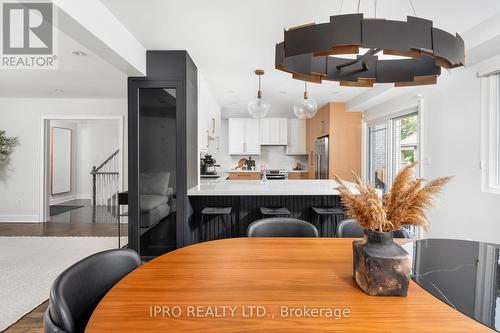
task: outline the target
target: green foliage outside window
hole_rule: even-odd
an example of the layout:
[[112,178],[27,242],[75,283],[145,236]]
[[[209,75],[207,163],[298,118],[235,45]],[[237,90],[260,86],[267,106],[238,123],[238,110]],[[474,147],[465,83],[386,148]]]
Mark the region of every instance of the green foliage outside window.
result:
[[414,134],[417,133],[417,117],[416,115],[414,116],[405,118],[401,120],[401,140],[405,139]]

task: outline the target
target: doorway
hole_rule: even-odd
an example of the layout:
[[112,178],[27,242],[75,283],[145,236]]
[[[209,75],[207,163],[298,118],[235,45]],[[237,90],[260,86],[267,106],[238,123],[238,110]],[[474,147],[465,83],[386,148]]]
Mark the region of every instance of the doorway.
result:
[[50,233],[62,232],[66,235],[81,236],[104,236],[123,237],[127,235],[126,217],[121,217],[122,213],[118,204],[118,193],[123,191],[123,116],[43,116],[42,121],[42,138],[43,146],[41,159],[40,210],[40,219]]

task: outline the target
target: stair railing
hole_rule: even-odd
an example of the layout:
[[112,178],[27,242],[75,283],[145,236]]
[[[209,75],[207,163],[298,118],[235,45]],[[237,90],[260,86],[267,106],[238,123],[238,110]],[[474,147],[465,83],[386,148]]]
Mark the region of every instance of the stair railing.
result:
[[117,206],[118,202],[117,194],[119,190],[119,157],[118,159],[119,150],[116,150],[104,161],[97,167],[93,166],[91,173],[92,177],[92,204],[95,205]]

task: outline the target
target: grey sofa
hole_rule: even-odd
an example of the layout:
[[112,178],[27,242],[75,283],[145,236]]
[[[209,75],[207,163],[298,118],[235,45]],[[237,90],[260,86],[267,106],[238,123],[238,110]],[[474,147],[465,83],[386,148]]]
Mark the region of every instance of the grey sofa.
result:
[[140,228],[148,228],[152,227],[169,215],[172,209],[173,197],[173,188],[169,187],[170,172],[163,172],[159,173],[140,173],[140,194],[139,198],[140,214]]

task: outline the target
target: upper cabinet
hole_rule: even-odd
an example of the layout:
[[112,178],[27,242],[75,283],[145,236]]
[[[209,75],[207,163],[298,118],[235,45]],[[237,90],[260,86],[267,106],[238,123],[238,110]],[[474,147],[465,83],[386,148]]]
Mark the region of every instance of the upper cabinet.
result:
[[229,155],[259,155],[261,151],[260,146],[260,123],[258,119],[246,118],[229,118]]
[[306,138],[306,120],[298,119],[288,119],[288,130],[287,141],[286,154],[291,155],[307,155]]
[[287,139],[288,133],[287,124],[288,120],[285,118],[265,118],[260,120],[260,145],[288,145]]
[[208,149],[209,142],[213,142],[216,143],[218,139],[220,129],[221,117],[221,109],[213,94],[211,92],[202,74],[198,70],[198,142],[200,151],[207,151]]
[[361,138],[362,134],[361,129],[362,117],[360,112],[348,112],[345,103],[340,103],[332,102],[323,107],[312,119],[307,120],[307,137],[308,169],[310,173],[310,178],[314,178],[314,172],[316,168],[314,145],[315,139],[328,135],[329,137],[329,178],[336,174],[342,178],[348,180],[353,180],[352,171],[360,175],[361,169],[361,147],[362,143]]

